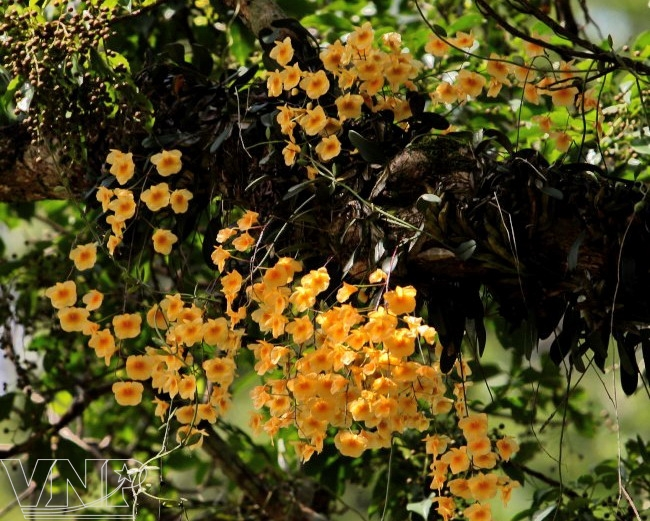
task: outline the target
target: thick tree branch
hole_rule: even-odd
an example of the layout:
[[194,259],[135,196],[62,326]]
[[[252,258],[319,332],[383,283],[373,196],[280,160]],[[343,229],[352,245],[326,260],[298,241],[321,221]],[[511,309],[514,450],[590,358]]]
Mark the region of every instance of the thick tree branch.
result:
[[280,19],[287,18],[283,11],[274,0],[222,0],[223,5],[234,11],[255,36],[259,36],[263,29],[272,27],[273,22]]
[[82,416],[85,411],[95,400],[111,391],[112,383],[106,384],[92,388],[86,391],[75,400],[69,410],[64,414],[53,424],[31,433],[29,437],[23,442],[11,445],[0,445],[0,459],[5,459],[17,455],[27,453],[30,451],[34,444],[40,441],[47,440],[69,425],[72,421]]
[[213,459],[215,463],[233,483],[237,484],[249,498],[273,520],[282,521],[326,521],[323,515],[316,512],[306,505],[302,504],[296,496],[289,480],[276,477],[266,478],[254,473],[232,449],[214,428],[208,424],[204,427],[209,430],[209,435],[204,438],[203,447]]

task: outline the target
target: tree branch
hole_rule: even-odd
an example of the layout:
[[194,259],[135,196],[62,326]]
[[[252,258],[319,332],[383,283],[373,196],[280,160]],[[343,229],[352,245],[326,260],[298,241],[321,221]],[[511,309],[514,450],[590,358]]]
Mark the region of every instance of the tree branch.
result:
[[112,383],[108,383],[98,387],[92,388],[86,391],[76,399],[66,413],[61,416],[57,422],[51,425],[32,433],[27,440],[21,443],[12,445],[4,444],[0,445],[0,459],[4,459],[9,458],[15,455],[27,453],[37,441],[49,438],[64,428],[74,420],[82,415],[89,405],[95,400],[101,396],[110,392],[112,387]]
[[517,8],[520,12],[531,15],[540,20],[560,36],[575,44],[587,49],[587,51],[581,51],[568,46],[552,44],[543,40],[533,37],[509,23],[490,6],[487,0],[476,0],[477,7],[487,17],[495,21],[510,34],[528,42],[532,43],[553,51],[564,57],[566,56],[576,58],[588,59],[604,63],[612,64],[618,67],[623,67],[642,75],[650,75],[650,67],[643,63],[617,54],[613,52],[608,52],[596,45],[573,34],[538,9],[533,7],[528,2],[522,3],[526,8],[526,12],[521,8]]
[[274,0],[222,0],[223,5],[230,9],[232,9],[257,38],[263,29],[272,27],[273,22],[280,19],[286,18],[286,15]]
[[271,481],[254,473],[220,435],[211,424],[201,424],[201,428],[206,428],[209,432],[209,436],[204,437],[203,448],[213,459],[215,463],[233,483],[237,484],[239,488],[273,520],[282,521],[327,521],[324,517],[299,501],[294,493],[289,479],[281,479],[277,476],[272,476]]
[[534,478],[539,480],[546,484],[559,489],[561,493],[572,499],[580,497],[580,495],[576,492],[562,483],[540,472],[525,465],[513,464],[515,466],[525,473]]

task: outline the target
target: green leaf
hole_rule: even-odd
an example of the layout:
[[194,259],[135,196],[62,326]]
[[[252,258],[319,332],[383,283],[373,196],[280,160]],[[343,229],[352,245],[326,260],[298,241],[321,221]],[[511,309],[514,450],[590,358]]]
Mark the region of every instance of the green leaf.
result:
[[192,44],[192,54],[191,63],[200,73],[206,76],[209,76],[213,69],[214,63],[211,53],[205,46],[197,44]]
[[169,469],[180,471],[186,470],[190,469],[196,465],[197,461],[190,457],[189,458],[187,453],[182,451],[173,451],[164,459],[165,466]]
[[553,198],[558,200],[562,200],[564,196],[563,195],[563,194],[560,190],[553,187],[547,186],[542,186],[540,189],[542,193],[543,193]]
[[204,482],[206,476],[212,469],[212,464],[208,461],[204,461],[196,465],[195,472],[195,479],[196,483],[200,483]]
[[15,393],[8,393],[0,396],[0,421],[8,419],[12,411],[13,404]]
[[578,259],[578,255],[580,247],[585,237],[585,233],[581,232],[576,239],[572,245],[568,254],[567,265],[569,271],[573,271],[577,267]]
[[165,54],[175,63],[180,65],[185,63],[185,48],[182,44],[178,43],[172,43],[165,46]]
[[292,186],[288,189],[286,194],[283,196],[283,200],[289,199],[295,196],[308,186],[314,183],[314,180],[307,180]]
[[26,265],[23,260],[19,260],[15,261],[3,261],[0,265],[0,277],[4,277],[10,274],[14,271],[22,268]]
[[211,144],[209,150],[211,154],[215,153],[221,146],[226,139],[230,136],[232,131],[233,125],[232,123],[227,123],[222,131],[215,139]]
[[53,412],[58,415],[62,415],[69,409],[73,402],[74,397],[71,393],[66,390],[61,390],[56,393],[53,398],[49,405]]
[[526,62],[525,61],[521,56],[515,56],[511,58],[512,62],[520,66],[524,66]]
[[457,20],[449,26],[448,32],[451,34],[454,34],[459,31],[466,31],[471,29],[480,27],[484,22],[483,16],[477,13],[469,13],[462,16]]
[[333,13],[323,13],[323,14],[307,16],[303,18],[302,23],[308,27],[325,28],[334,30],[337,33],[349,32],[353,30],[354,26],[346,17],[338,16]]
[[472,239],[460,244],[454,251],[457,257],[464,261],[468,260],[473,254],[476,248],[476,241]]
[[[77,444],[65,438],[61,437],[58,442],[55,456],[62,459],[62,464],[57,464],[57,468],[63,478],[67,479],[70,483],[75,484],[84,479],[85,465],[86,458],[90,456],[88,452],[84,450]],[[70,465],[66,465],[66,461],[70,461]]]
[[282,10],[284,12],[288,15],[298,19],[310,14],[314,11],[314,7],[313,3],[307,0],[279,0],[278,3]]
[[202,434],[197,432],[189,434],[187,433],[179,433],[179,437],[183,446],[191,447],[193,445],[197,443],[201,440]]
[[511,520],[512,521],[524,521],[524,520],[528,521],[531,518],[532,514],[536,511],[533,509],[527,509],[521,512],[520,512],[514,516]]
[[354,130],[349,130],[348,135],[350,141],[358,150],[363,159],[370,163],[376,163],[383,164],[387,159],[384,153],[383,147],[379,143],[369,140]]
[[232,45],[231,43],[230,50],[240,65],[246,65],[249,61],[251,54],[254,49],[254,43],[249,30],[243,29],[239,23],[233,23],[230,27]]
[[443,38],[447,38],[448,34],[446,30],[441,26],[433,23],[432,27],[434,31],[437,36]]
[[418,210],[423,211],[427,208],[429,204],[438,204],[441,202],[441,198],[435,194],[427,193],[420,196],[416,202],[416,206]]
[[43,437],[40,438],[36,438],[34,444],[31,445],[28,456],[28,475],[31,475],[32,480],[39,485],[44,483],[48,476],[51,466],[44,462],[39,463],[40,460],[45,460],[53,458],[51,447],[49,441]]
[[635,151],[640,154],[645,155],[650,155],[650,142],[646,141],[633,141],[630,145],[634,151]]
[[542,521],[548,518],[557,509],[557,505],[551,505],[549,506],[543,510],[538,512],[532,517],[532,521]]
[[594,467],[594,473],[605,487],[614,487],[618,482],[619,477],[615,462],[604,462]]
[[525,483],[526,478],[525,474],[518,465],[513,465],[512,462],[504,462],[502,465],[503,470],[506,475],[512,479],[521,483]]
[[591,487],[594,483],[594,479],[592,475],[590,474],[585,474],[581,476],[580,476],[577,481],[580,485],[587,487]]
[[639,58],[644,59],[650,56],[650,31],[644,31],[638,35],[632,47],[635,50],[640,52]]
[[122,66],[126,68],[126,71],[130,71],[130,64],[126,57],[121,54],[117,53],[111,53],[111,55],[107,57],[108,62],[113,69],[119,66]]

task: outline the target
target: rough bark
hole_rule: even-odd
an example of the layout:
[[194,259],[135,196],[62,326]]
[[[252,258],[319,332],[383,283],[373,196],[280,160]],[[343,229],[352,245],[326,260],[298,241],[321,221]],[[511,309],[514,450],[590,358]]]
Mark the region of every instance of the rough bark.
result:
[[0,202],[27,202],[48,199],[57,199],[80,198],[89,187],[84,174],[84,167],[77,163],[62,164],[58,159],[60,155],[54,142],[49,147],[43,142],[39,143],[33,142],[21,125],[17,124],[0,130]]
[[223,5],[231,9],[235,12],[251,31],[254,35],[259,36],[262,31],[270,28],[275,21],[287,17],[274,0],[222,0]]

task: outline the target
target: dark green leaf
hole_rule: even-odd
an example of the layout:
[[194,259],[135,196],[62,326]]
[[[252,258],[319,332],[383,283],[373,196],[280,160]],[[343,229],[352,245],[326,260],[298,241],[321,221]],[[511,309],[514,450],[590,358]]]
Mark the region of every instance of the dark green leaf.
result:
[[639,370],[635,354],[636,347],[641,341],[641,337],[634,333],[630,332],[625,335],[624,339],[617,338],[617,344],[620,362],[620,367],[621,387],[628,396],[634,393],[637,387]]
[[544,194],[548,195],[548,196],[558,200],[562,200],[564,197],[562,192],[558,189],[549,186],[544,185],[540,189]]
[[192,54],[191,63],[199,72],[205,76],[209,76],[211,74],[214,64],[212,56],[209,50],[205,46],[197,44],[192,44]]
[[551,346],[549,354],[553,362],[558,366],[564,358],[576,348],[581,326],[580,317],[577,311],[572,308],[568,308],[565,313],[562,323],[562,330],[555,338]]
[[494,129],[486,129],[483,133],[484,138],[487,138],[477,146],[477,151],[483,148],[492,141],[495,141],[500,144],[511,154],[515,151],[513,150],[512,144],[506,135],[502,132],[498,130]]
[[90,63],[93,70],[101,75],[107,76],[113,73],[110,68],[106,63],[103,56],[97,51],[97,49],[91,46],[89,50]]
[[230,136],[232,131],[233,125],[232,123],[227,123],[225,127],[215,139],[210,146],[209,150],[211,154],[216,152],[221,146],[224,141]]
[[[57,464],[57,469],[60,473],[62,477],[66,479],[75,486],[78,484],[83,487],[85,471],[85,462],[86,458],[90,458],[90,454],[81,448],[80,446],[65,438],[59,438],[57,448],[56,457],[62,458]],[[70,465],[66,464],[66,460],[70,462]]]
[[650,155],[650,142],[647,140],[637,140],[632,142],[630,146],[638,153],[644,155]]
[[581,476],[577,480],[580,485],[587,487],[592,486],[594,482],[594,477],[590,474],[585,474]]
[[578,255],[580,247],[585,237],[585,231],[581,232],[573,243],[570,249],[568,254],[567,265],[569,271],[572,271],[576,269],[578,262]]
[[27,221],[33,218],[35,214],[35,204],[32,202],[20,202],[12,204],[13,208],[16,212],[17,216],[21,219]]
[[232,82],[232,84],[228,86],[232,89],[237,89],[247,84],[255,75],[259,69],[259,65],[254,65],[248,68],[242,66],[237,69],[236,73],[230,76],[226,79],[226,83]]
[[438,204],[441,202],[441,198],[437,195],[436,194],[426,193],[428,194],[424,194],[419,197],[418,201],[423,201],[427,203],[434,204]]
[[469,363],[470,367],[472,370],[473,374],[475,374],[482,379],[486,380],[495,376],[502,374],[502,368],[495,364],[481,364],[478,360],[474,360]]
[[505,462],[502,464],[502,468],[506,475],[512,479],[521,483],[525,483],[526,477],[524,473],[519,466],[514,464],[511,462]]
[[367,139],[357,132],[351,129],[348,134],[350,141],[358,150],[363,159],[370,163],[377,163],[381,164],[385,162],[387,158],[386,157],[382,145],[376,142]]
[[264,127],[270,128],[274,126],[276,122],[276,116],[278,112],[274,111],[275,112],[267,112],[261,115],[260,117],[260,121]]
[[308,186],[314,183],[314,180],[307,180],[292,186],[288,189],[286,194],[283,196],[283,200],[286,200],[295,196]]
[[296,18],[301,18],[311,13],[313,13],[314,9],[314,4],[307,0],[278,0],[278,4],[282,9],[286,13]]
[[437,36],[443,38],[447,38],[448,35],[446,30],[442,27],[436,24],[433,24],[432,27],[434,31]]
[[0,265],[0,277],[6,276],[10,274],[15,270],[25,267],[25,261],[19,260],[17,261],[3,261]]
[[185,63],[185,48],[182,44],[178,43],[172,43],[165,46],[165,53],[171,60],[177,64],[181,65]]
[[0,421],[8,419],[12,411],[13,404],[15,393],[8,393],[0,396]]
[[454,251],[457,257],[466,262],[473,254],[476,248],[476,242],[473,238],[469,240],[464,242],[459,245]]
[[49,441],[42,437],[40,438],[36,438],[34,444],[31,445],[28,456],[28,467],[29,469],[27,475],[31,475],[32,480],[39,485],[43,484],[49,475],[52,464],[52,461],[46,461],[52,459],[53,457]]
[[436,113],[430,112],[424,112],[409,119],[409,122],[413,128],[413,131],[418,134],[424,134],[433,129],[438,130],[445,130],[449,128],[450,124],[447,118]]
[[246,190],[250,190],[251,189],[260,183],[271,178],[271,176],[267,174],[264,174],[253,180],[246,186]]
[[550,505],[544,509],[540,511],[539,511],[532,516],[532,521],[543,521],[546,519],[551,519],[548,517],[555,512],[557,508],[557,505]]

